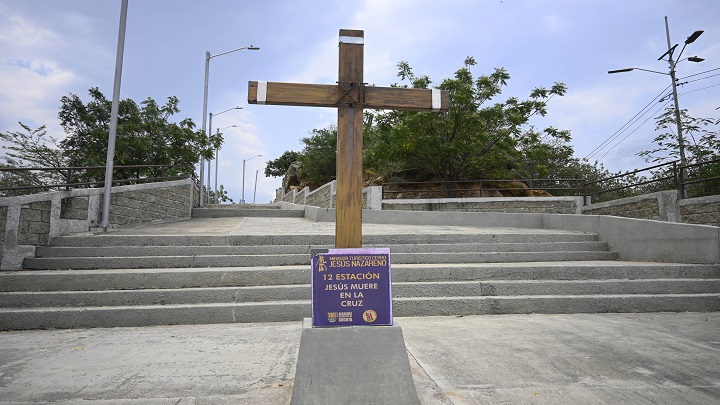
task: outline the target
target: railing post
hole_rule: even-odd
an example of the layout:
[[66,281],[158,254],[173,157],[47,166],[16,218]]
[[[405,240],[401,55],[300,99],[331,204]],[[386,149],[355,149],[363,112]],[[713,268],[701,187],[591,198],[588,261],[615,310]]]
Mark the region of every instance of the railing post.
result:
[[[685,180],[686,167],[681,164],[681,165],[678,172],[679,172],[679,195],[680,199],[686,199],[685,184],[686,178]],[[674,165],[676,165],[676,162],[674,162]]]
[[70,191],[70,185],[72,182],[72,169],[69,168],[67,171],[66,186],[66,191]]

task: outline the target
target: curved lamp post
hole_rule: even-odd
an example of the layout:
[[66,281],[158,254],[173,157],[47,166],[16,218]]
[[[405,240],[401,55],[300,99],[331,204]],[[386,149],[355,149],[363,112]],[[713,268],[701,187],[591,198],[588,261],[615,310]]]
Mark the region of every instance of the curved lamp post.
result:
[[[207,177],[207,198],[208,204],[210,201],[210,197],[209,199],[210,191],[210,182],[211,172],[210,168],[212,163],[208,160],[207,168],[208,172]],[[209,122],[208,127],[209,131],[208,134],[211,134],[213,113],[211,112],[209,115]],[[214,115],[216,116],[229,111],[242,109],[242,107],[237,106],[232,108],[228,109]],[[216,166],[216,172],[217,170],[217,156],[215,156]],[[217,155],[217,147],[215,152]]]
[[243,204],[245,203],[244,196],[245,173],[245,165],[246,161],[248,161],[257,157],[259,157],[263,156],[259,154],[251,157],[247,159],[243,159],[243,167],[242,178],[243,176],[242,183],[242,192],[241,203]]
[[[207,109],[208,95],[209,69],[210,59],[238,51],[243,50],[258,50],[261,48],[250,45],[250,46],[238,48],[228,51],[213,55],[208,51],[206,51],[205,65],[204,92],[203,102],[202,123],[202,129],[207,134],[209,133],[208,128],[206,125]],[[203,205],[203,200],[204,192],[203,194],[204,158],[201,157],[200,164],[200,199],[199,204],[201,208]]]
[[673,91],[674,105],[676,119],[681,166],[686,166],[687,162],[685,154],[684,140],[683,136],[680,112],[677,89],[676,68],[677,63],[686,60],[697,63],[705,60],[696,56],[680,59],[686,46],[694,42],[704,31],[700,30],[693,32],[685,41],[677,58],[673,59],[673,54],[679,44],[671,45],[668,22],[667,16],[665,22],[668,46],[668,50],[657,59],[662,61],[667,55],[669,67],[669,73],[667,73],[641,68],[628,68],[608,71],[609,74],[628,72],[638,70],[661,74],[670,76]]
[[[216,148],[215,153],[215,174],[214,183],[215,199],[215,203],[218,203],[218,170],[219,152],[219,148]],[[233,127],[237,127],[237,125],[232,125],[225,127],[221,128],[217,128],[217,134],[219,135],[222,130]],[[209,178],[208,180],[208,187],[209,185]]]

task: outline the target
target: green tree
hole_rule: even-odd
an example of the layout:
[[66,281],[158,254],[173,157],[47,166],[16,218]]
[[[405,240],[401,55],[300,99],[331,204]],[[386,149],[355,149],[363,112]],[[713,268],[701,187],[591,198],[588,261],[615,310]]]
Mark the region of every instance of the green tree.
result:
[[[491,74],[474,78],[470,70],[476,63],[472,57],[467,57],[464,64],[451,79],[446,79],[437,87],[450,92],[450,107],[448,112],[434,113],[397,111],[389,112],[371,112],[367,119],[373,126],[367,133],[368,142],[365,153],[367,166],[382,174],[409,172],[417,179],[430,178],[445,180],[514,178],[523,174],[521,147],[530,150],[533,142],[539,139],[534,130],[528,131],[527,125],[533,115],[547,115],[547,103],[552,97],[565,95],[566,87],[561,83],[556,83],[549,89],[540,87],[533,90],[526,101],[511,97],[502,102],[493,102],[501,93],[510,77],[504,69],[498,68]],[[407,62],[400,62],[398,76],[415,88],[428,88],[432,82],[428,76],[415,76]],[[544,136],[561,140],[569,139],[569,133],[550,128],[543,131]]]
[[[34,130],[20,121],[23,131],[19,131],[0,133],[5,153],[0,160],[0,167],[9,168],[52,167],[58,168],[67,166],[68,160],[58,146],[58,141],[47,134],[46,127],[42,126]],[[26,171],[16,172],[4,171],[0,172],[0,186],[5,187],[36,186],[51,184],[64,184],[68,182],[67,171],[61,170],[54,171]],[[34,190],[8,190],[2,194],[6,196],[19,195],[32,193]],[[47,189],[34,189],[42,191],[47,191]]]
[[210,190],[210,197],[209,201],[210,201],[216,204],[219,203],[228,203],[235,204],[234,200],[231,198],[229,196],[223,185],[220,185],[216,194],[214,190]]
[[[705,162],[720,159],[720,134],[718,130],[720,119],[700,118],[691,117],[686,110],[680,110],[680,116],[683,132],[686,159],[688,164]],[[664,113],[656,118],[656,130],[660,133],[654,138],[655,148],[638,153],[646,162],[659,163],[664,163],[681,160],[679,141],[676,130],[677,122],[674,108],[667,108]],[[689,168],[684,171],[687,180],[693,181],[700,180],[706,180],[686,187],[686,193],[688,197],[712,195],[720,193],[720,180],[707,180],[708,179],[720,177],[720,163],[716,162]],[[671,167],[663,167],[655,171],[651,177],[657,180],[654,188],[668,190],[674,187],[674,174]]]
[[[720,158],[720,139],[717,128],[720,121],[707,118],[696,118],[689,116],[687,110],[680,110],[686,158],[689,163],[699,162]],[[653,140],[657,147],[637,154],[647,162],[659,163],[680,160],[680,148],[677,133],[676,115],[674,108],[667,108],[664,113],[656,118],[656,131],[661,132]]]
[[[185,168],[120,169],[116,170],[113,176],[118,179],[137,177],[151,177],[181,175],[188,175],[193,171],[192,166],[199,160],[201,155],[208,159],[212,158],[214,149],[222,145],[222,135],[206,136],[204,132],[195,130],[195,125],[191,119],[183,119],[178,123],[170,121],[173,116],[179,112],[179,100],[175,97],[169,97],[165,105],[158,105],[151,97],[139,104],[129,99],[121,100],[119,106],[114,166],[133,165],[183,165]],[[71,166],[105,166],[110,119],[111,102],[96,88],[90,88],[89,93],[91,100],[86,104],[75,94],[62,97],[59,117],[63,128],[68,135],[60,144]],[[84,181],[101,181],[104,177],[104,171],[98,170],[86,174]]]
[[313,129],[310,136],[301,139],[301,142],[305,145],[299,157],[302,166],[303,180],[312,188],[316,188],[335,179],[336,175],[337,128],[333,125],[323,129]]
[[265,169],[265,175],[271,177],[283,177],[287,172],[291,164],[299,160],[300,153],[293,151],[285,151],[279,158],[272,160],[267,161]]

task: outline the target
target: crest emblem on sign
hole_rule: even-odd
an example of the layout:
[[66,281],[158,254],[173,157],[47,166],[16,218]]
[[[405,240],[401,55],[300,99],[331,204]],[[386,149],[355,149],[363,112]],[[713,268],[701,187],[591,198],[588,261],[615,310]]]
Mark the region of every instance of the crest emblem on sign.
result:
[[363,318],[365,322],[370,323],[374,322],[377,318],[377,314],[376,311],[372,310],[366,310],[363,314]]
[[338,318],[338,312],[329,312],[327,313],[328,317],[328,321],[332,323],[336,322]]

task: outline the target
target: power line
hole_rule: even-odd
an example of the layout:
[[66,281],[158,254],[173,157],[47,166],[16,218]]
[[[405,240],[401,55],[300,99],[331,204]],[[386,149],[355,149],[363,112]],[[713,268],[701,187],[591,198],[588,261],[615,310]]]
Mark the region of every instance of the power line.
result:
[[[600,152],[604,147],[615,139],[623,133],[627,128],[646,114],[646,110],[671,86],[667,86],[663,91],[650,102],[639,112],[612,135],[592,151],[584,159],[588,159],[593,156]],[[666,94],[663,98],[668,95]]]
[[601,152],[604,148],[612,142],[618,137],[632,125],[639,120],[644,116],[652,105],[660,98],[665,98],[668,94],[665,92],[672,86],[668,85],[654,98],[634,116],[619,129],[609,137],[591,152],[585,156],[585,159],[589,159],[594,156]]
[[629,136],[636,132],[640,127],[646,123],[651,119],[661,110],[666,108],[666,107],[670,102],[669,100],[659,108],[641,124],[637,126],[634,130],[629,133],[612,147],[605,152],[598,160],[602,160],[606,155],[621,143],[626,140]]
[[680,78],[677,80],[684,80],[684,79],[700,75],[714,71],[719,70],[720,70],[720,66],[719,68],[710,69],[710,70],[698,73]]
[[717,74],[716,74],[700,78],[692,80],[687,81],[682,83],[683,84],[685,84],[702,80],[708,79],[713,77],[720,76],[720,73],[719,73]]
[[705,87],[698,89],[693,90],[685,92],[679,95],[683,95],[699,91],[714,87],[720,86],[720,82],[719,84],[717,84]]
[[[654,99],[617,131],[586,156],[585,159],[589,159],[594,156],[600,154],[605,148],[609,148],[598,160],[602,159],[609,154],[615,148],[646,123],[656,114],[668,105],[669,101],[659,108],[655,109],[654,113],[629,133],[611,147],[608,146],[617,139],[626,131],[650,111],[648,108],[659,96]],[[693,90],[678,94],[683,95],[720,86],[720,84],[716,84]],[[720,76],[720,73],[711,75],[688,81],[684,84]],[[720,67],[696,74],[686,77],[692,77],[711,72],[716,70],[720,70]],[[666,97],[671,96],[669,92],[660,99],[661,103]],[[662,91],[664,92],[671,86],[668,86]]]
[[615,150],[608,152],[608,155],[612,155],[633,154],[643,151],[655,146],[655,144],[647,144],[643,145],[640,145],[632,147],[616,150]]

